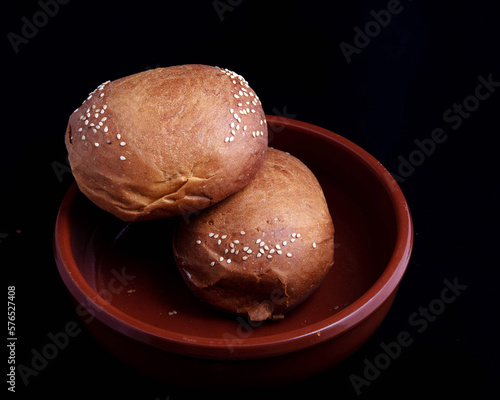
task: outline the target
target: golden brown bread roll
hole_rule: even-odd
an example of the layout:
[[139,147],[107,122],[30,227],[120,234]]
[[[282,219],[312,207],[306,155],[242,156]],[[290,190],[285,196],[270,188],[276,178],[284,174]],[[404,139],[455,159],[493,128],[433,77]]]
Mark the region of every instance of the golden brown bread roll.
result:
[[98,206],[124,220],[146,220],[183,214],[202,209],[218,202],[247,185],[262,165],[267,149],[267,129],[264,112],[257,96],[241,76],[226,69],[202,65],[184,65],[150,70],[101,84],[70,117],[66,135],[66,144],[73,174],[81,191]]
[[255,177],[245,188],[217,204],[180,222],[173,243],[177,266],[190,289],[196,296],[214,308],[232,313],[247,314],[251,320],[257,321],[278,316],[292,309],[305,300],[318,286],[333,264],[334,238],[334,228],[321,187],[312,172],[299,160],[284,152],[269,147],[264,164]]

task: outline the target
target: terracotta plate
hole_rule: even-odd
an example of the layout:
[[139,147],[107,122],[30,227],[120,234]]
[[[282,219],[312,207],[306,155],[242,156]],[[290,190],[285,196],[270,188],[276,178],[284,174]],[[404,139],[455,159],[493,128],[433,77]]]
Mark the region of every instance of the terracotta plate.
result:
[[70,188],[61,205],[55,229],[54,251],[59,272],[74,300],[77,312],[99,342],[120,360],[146,373],[176,382],[203,383],[269,383],[289,381],[319,372],[346,358],[367,340],[386,315],[409,260],[413,236],[410,214],[403,194],[391,176],[379,162],[355,144],[332,132],[306,123],[267,115],[271,146],[287,151],[300,159],[315,173],[323,188],[335,226],[335,264],[318,290],[304,303],[280,321],[259,323],[213,311],[192,296],[179,275],[172,256],[171,241],[176,219],[129,223],[121,221],[96,207],[80,193],[75,184]]

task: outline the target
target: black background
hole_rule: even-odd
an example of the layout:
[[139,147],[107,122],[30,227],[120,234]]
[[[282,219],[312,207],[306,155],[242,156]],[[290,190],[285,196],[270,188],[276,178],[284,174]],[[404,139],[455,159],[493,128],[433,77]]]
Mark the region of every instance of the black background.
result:
[[[403,177],[400,183],[410,205],[415,227],[414,252],[394,304],[385,321],[366,345],[345,362],[315,377],[281,387],[217,389],[217,397],[303,398],[358,398],[349,378],[353,373],[363,378],[364,359],[372,360],[381,352],[380,343],[393,341],[401,331],[409,331],[414,341],[368,386],[362,386],[360,398],[420,396],[468,396],[491,399],[499,394],[498,283],[498,170],[496,158],[499,131],[500,87],[493,88],[488,100],[467,100],[474,110],[466,117],[447,121],[443,113],[474,95],[480,76],[500,83],[500,14],[490,2],[422,1],[401,0],[401,11],[348,62],[339,45],[343,42],[353,45],[356,27],[362,28],[375,17],[369,12],[387,9],[387,1],[334,2],[222,0],[218,1],[115,2],[71,0],[44,19],[40,3],[11,1],[2,3],[2,55],[3,73],[1,142],[0,239],[3,271],[8,272],[6,285],[16,285],[17,364],[30,365],[33,349],[40,349],[48,342],[47,334],[62,331],[69,321],[80,323],[56,270],[52,252],[52,232],[59,203],[73,179],[67,168],[63,137],[69,115],[98,84],[150,68],[190,63],[224,66],[243,75],[261,98],[266,113],[281,115],[319,125],[343,135],[373,154],[388,170]],[[159,382],[128,369],[107,354],[84,329],[54,360],[25,386],[18,375],[15,397],[27,399],[46,394],[52,398],[187,399],[213,395],[210,391]],[[410,315],[439,297],[447,279],[468,287],[420,333],[409,323]],[[419,158],[416,140],[426,141],[437,127],[443,129],[447,139]],[[38,14],[39,30],[23,43],[12,44],[13,34],[22,35],[23,24]],[[412,159],[413,171],[401,166]]]

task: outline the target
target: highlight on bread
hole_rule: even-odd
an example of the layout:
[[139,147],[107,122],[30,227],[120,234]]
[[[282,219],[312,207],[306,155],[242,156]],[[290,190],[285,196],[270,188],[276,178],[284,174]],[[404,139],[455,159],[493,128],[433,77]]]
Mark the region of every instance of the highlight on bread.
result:
[[242,76],[223,68],[201,65],[183,65],[149,70],[99,85],[70,117],[66,133],[66,145],[72,172],[81,191],[99,207],[126,221],[154,219],[184,214],[203,209],[216,203],[246,186],[261,167],[267,150],[268,137],[265,115],[258,97]]
[[173,243],[176,263],[183,278],[194,295],[215,309],[237,314],[246,314],[253,321],[278,318],[301,303],[315,291],[333,264],[334,240],[334,227],[322,189],[315,176],[301,161],[285,152],[270,148],[261,169],[246,187],[217,204],[180,222]]

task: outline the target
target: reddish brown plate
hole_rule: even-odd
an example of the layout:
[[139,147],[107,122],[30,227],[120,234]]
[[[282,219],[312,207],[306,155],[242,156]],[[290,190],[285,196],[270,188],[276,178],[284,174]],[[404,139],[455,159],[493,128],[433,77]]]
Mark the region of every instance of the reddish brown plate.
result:
[[317,291],[304,303],[280,321],[259,323],[213,311],[191,295],[178,272],[172,255],[171,242],[175,219],[130,223],[124,222],[97,208],[73,185],[63,199],[56,222],[54,248],[56,262],[61,276],[73,298],[78,313],[96,339],[120,360],[146,373],[172,381],[196,384],[238,383],[245,384],[286,382],[320,372],[348,357],[370,337],[388,312],[410,257],[413,237],[411,218],[404,196],[391,175],[377,160],[352,142],[330,131],[303,122],[267,115],[271,146],[287,151],[302,160],[316,175],[324,190],[335,226],[335,264]]

